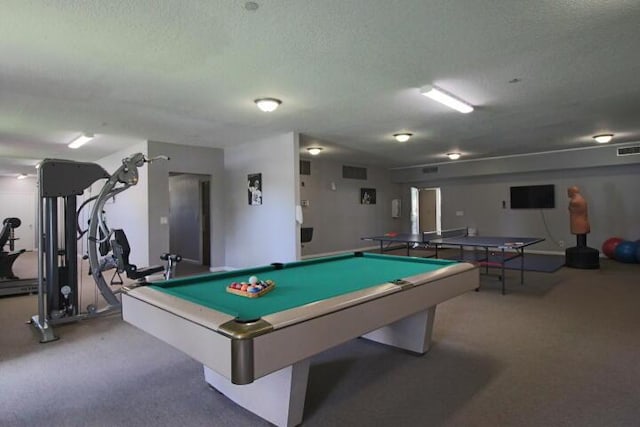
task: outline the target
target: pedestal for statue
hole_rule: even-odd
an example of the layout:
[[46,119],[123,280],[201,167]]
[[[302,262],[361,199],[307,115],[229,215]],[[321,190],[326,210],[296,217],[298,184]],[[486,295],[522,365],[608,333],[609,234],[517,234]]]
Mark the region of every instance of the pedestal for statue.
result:
[[582,269],[599,269],[599,252],[597,249],[591,248],[586,245],[586,234],[576,235],[577,239],[577,245],[574,247],[567,248],[565,252],[565,265],[568,267]]

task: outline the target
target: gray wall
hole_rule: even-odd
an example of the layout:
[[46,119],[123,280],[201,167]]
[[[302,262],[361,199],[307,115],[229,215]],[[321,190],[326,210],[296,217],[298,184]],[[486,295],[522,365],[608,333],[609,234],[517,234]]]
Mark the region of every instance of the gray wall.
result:
[[224,153],[222,149],[188,146],[159,142],[149,141],[149,156],[166,155],[170,157],[170,161],[157,161],[148,167],[149,175],[148,183],[149,193],[148,214],[149,222],[149,248],[150,258],[154,264],[159,263],[159,256],[169,248],[169,226],[168,222],[170,206],[169,185],[169,172],[175,172],[199,174],[211,176],[210,194],[211,204],[211,264],[213,268],[224,266],[225,206],[220,201],[224,199]]
[[[562,252],[565,246],[575,246],[575,238],[569,231],[567,187],[577,185],[588,202],[591,227],[588,243],[590,247],[600,248],[605,239],[614,236],[635,240],[640,238],[640,192],[636,188],[640,178],[640,156],[618,157],[611,151],[616,147],[605,147],[600,149],[574,150],[566,152],[451,164],[449,168],[439,168],[444,174],[457,173],[463,177],[426,179],[419,169],[408,169],[392,171],[395,180],[408,180],[403,189],[403,203],[410,203],[409,190],[410,186],[425,187],[440,187],[442,191],[442,228],[452,228],[467,226],[476,228],[480,235],[544,236],[546,241],[532,248],[539,251]],[[509,210],[509,186],[554,184],[556,188],[556,208],[540,210]],[[520,173],[508,172],[518,168]],[[506,202],[506,208],[502,209],[502,201]],[[404,227],[409,228],[408,219]]]
[[[298,181],[298,134],[288,133],[280,136],[225,149],[225,168],[227,180],[225,209],[227,213],[226,227],[226,265],[230,267],[244,267],[268,264],[272,262],[290,262],[299,258],[299,227],[295,219],[295,208],[299,200]],[[248,205],[248,174],[262,173],[262,192],[263,204],[258,206]]]
[[[304,227],[314,227],[313,241],[304,245],[303,255],[321,254],[372,246],[371,242],[362,242],[361,237],[370,235],[381,234],[404,227],[404,220],[408,221],[409,215],[408,204],[403,203],[401,218],[391,218],[391,200],[402,196],[402,186],[391,183],[390,172],[386,169],[367,166],[367,180],[342,179],[342,163],[322,160],[321,156],[308,159],[311,163],[311,176],[300,175],[300,199],[309,201],[309,207],[303,207]],[[375,188],[377,203],[373,205],[360,204],[360,188]],[[330,185],[335,182],[335,191]]]

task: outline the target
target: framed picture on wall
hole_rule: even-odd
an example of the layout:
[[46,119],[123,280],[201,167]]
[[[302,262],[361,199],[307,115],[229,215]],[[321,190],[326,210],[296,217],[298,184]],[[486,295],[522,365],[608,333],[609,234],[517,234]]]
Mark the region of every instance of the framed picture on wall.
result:
[[361,188],[360,193],[360,200],[361,204],[376,204],[376,189],[370,188]]
[[248,204],[253,206],[258,205],[262,205],[262,182],[261,173],[248,174]]

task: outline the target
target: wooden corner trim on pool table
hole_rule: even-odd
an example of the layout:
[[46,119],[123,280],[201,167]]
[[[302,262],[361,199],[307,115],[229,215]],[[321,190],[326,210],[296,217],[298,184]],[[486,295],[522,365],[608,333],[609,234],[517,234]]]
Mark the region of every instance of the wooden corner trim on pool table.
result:
[[183,318],[197,323],[211,330],[218,331],[222,325],[235,319],[235,317],[203,306],[174,296],[157,290],[147,286],[130,289],[123,289],[125,294]]
[[392,283],[385,283],[379,285],[333,297],[325,300],[321,300],[283,311],[264,316],[263,319],[277,329],[283,328],[293,324],[338,311],[346,308],[352,306],[393,293],[401,291],[402,287]]
[[438,269],[434,271],[411,276],[403,279],[403,283],[408,281],[409,285],[404,285],[403,287],[419,286],[431,282],[458,274],[478,268],[478,266],[467,262],[459,262]]

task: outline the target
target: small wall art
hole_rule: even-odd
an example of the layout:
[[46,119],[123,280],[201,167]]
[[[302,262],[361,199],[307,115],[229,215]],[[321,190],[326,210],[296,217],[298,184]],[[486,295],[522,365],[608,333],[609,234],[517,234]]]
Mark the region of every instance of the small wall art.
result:
[[361,188],[360,193],[360,200],[361,204],[376,204],[376,189],[370,188]]
[[262,180],[261,173],[248,174],[248,204],[254,206],[258,205],[262,205],[262,187],[263,183]]

